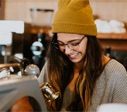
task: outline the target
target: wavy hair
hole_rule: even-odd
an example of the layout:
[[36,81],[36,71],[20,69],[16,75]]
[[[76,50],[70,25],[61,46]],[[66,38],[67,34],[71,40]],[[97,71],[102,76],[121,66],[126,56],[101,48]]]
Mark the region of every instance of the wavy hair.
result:
[[[74,94],[75,96],[72,102],[68,107],[67,110],[75,111],[79,111],[88,110],[88,109],[90,105],[92,96],[95,86],[96,81],[101,74],[103,69],[102,64],[102,50],[100,45],[96,37],[94,36],[87,36],[88,40],[86,52],[86,54],[83,60],[84,60],[84,63],[80,70],[78,79],[77,80],[75,86],[75,90]],[[65,54],[60,51],[61,50],[56,49],[52,43],[53,42],[57,42],[57,34],[54,34],[52,41],[49,46],[48,53],[47,58],[48,56],[48,66],[49,78],[50,82],[55,89],[60,92],[60,97],[51,105],[52,111],[59,111],[62,105],[63,99],[63,94],[67,86],[72,79],[74,75],[74,65]]]

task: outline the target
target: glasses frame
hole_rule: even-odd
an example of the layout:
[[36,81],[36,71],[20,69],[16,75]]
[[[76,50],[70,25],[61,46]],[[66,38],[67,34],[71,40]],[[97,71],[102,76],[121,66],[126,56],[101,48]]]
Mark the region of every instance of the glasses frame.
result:
[[[63,50],[60,50],[58,42],[55,38],[54,40],[53,38],[52,43],[56,49],[61,51]],[[77,39],[75,40],[80,40],[78,44],[79,45],[86,36],[85,34],[81,39]],[[71,42],[65,43],[67,44],[63,43],[63,46],[65,46],[63,47],[68,46],[69,49],[72,49],[69,47],[69,43],[72,43]],[[66,48],[64,48],[64,49],[65,49]]]

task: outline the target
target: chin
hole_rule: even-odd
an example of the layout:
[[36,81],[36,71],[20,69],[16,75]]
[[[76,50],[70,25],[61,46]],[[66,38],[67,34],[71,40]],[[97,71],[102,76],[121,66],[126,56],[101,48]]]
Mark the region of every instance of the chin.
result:
[[79,59],[69,59],[74,63],[78,63],[82,60]]

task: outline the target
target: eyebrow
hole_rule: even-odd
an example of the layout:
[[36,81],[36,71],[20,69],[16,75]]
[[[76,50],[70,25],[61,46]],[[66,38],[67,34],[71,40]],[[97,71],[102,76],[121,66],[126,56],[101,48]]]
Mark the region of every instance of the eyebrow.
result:
[[[69,41],[66,43],[76,41],[81,39],[74,39]],[[60,42],[65,43],[59,40],[56,41]]]

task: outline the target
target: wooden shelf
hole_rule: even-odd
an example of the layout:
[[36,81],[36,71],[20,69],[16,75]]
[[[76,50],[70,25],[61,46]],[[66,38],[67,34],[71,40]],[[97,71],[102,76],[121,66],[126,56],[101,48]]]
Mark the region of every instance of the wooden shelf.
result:
[[98,33],[97,37],[99,40],[101,44],[103,49],[106,49],[107,46],[110,46],[112,50],[123,51],[127,51],[127,33]]
[[100,39],[114,39],[123,40],[127,40],[127,33],[98,33],[97,38]]

